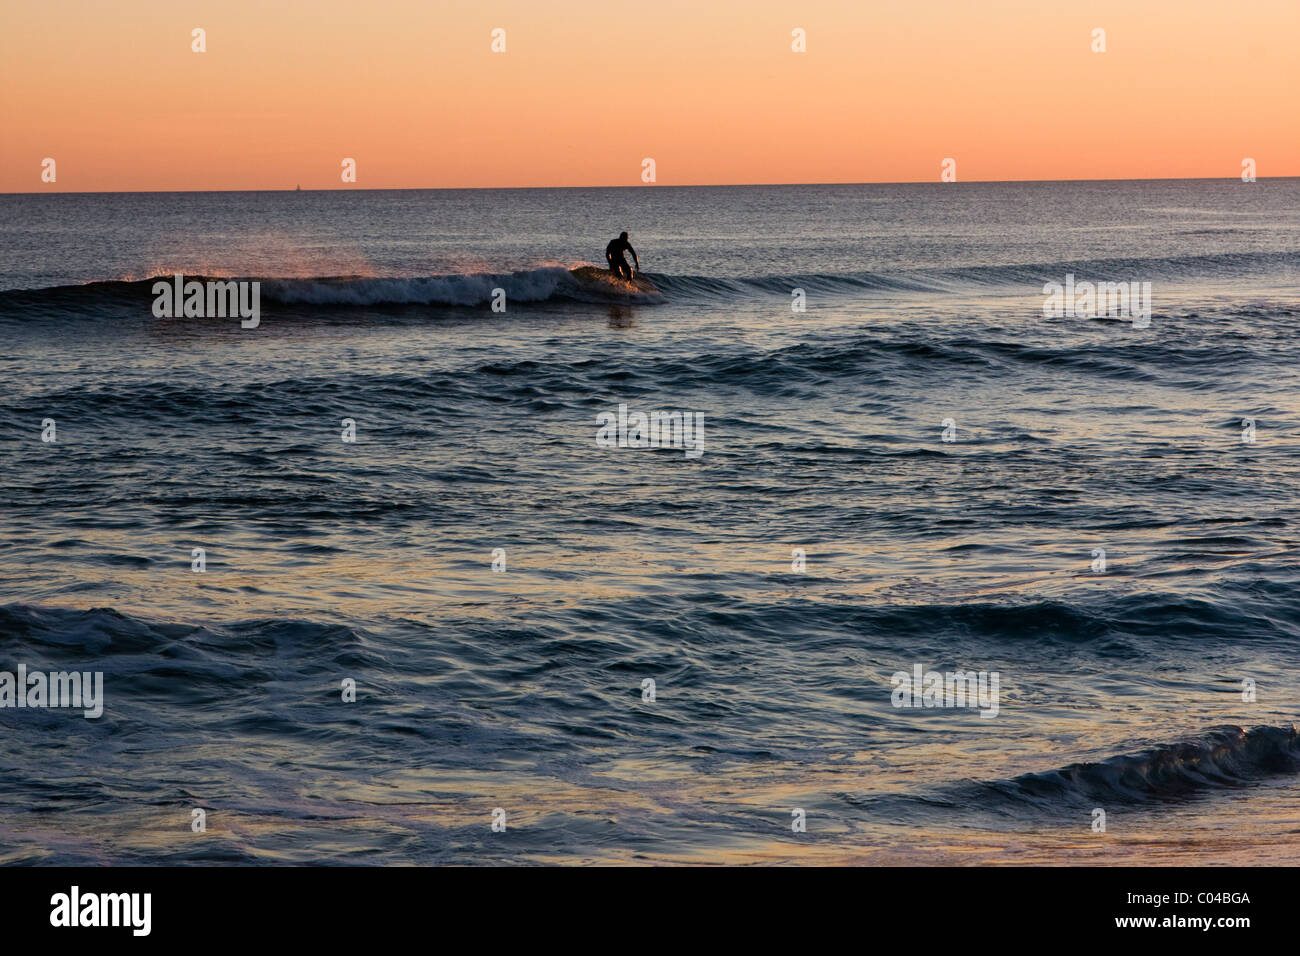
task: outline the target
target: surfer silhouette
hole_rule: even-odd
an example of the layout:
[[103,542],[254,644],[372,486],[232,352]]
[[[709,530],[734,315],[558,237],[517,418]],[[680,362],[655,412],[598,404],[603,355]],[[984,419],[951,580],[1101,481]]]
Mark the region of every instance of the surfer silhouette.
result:
[[631,253],[635,264],[635,270],[639,272],[639,259],[635,251],[628,241],[628,233],[625,231],[620,234],[618,238],[610,241],[607,246],[605,252],[610,271],[616,275],[630,280],[634,274],[633,269],[628,264],[625,258],[625,253]]

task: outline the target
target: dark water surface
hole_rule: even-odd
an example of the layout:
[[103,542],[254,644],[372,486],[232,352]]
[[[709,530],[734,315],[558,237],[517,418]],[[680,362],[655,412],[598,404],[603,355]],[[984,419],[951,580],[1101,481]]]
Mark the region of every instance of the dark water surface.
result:
[[[0,196],[0,669],[103,671],[105,712],[0,707],[0,862],[1020,861],[1293,863],[1300,859],[1300,550],[1300,180],[948,185]],[[260,326],[219,318],[154,318],[153,275],[260,279]],[[895,708],[890,675],[918,666],[999,674],[997,716],[970,708]],[[598,445],[599,414],[628,410],[703,413],[703,452]],[[1044,285],[1075,280],[1150,283],[1150,320],[1044,315]],[[625,227],[661,296],[628,296],[571,278]],[[194,807],[207,809],[207,833],[190,832]],[[807,833],[790,832],[794,808],[806,811]]]

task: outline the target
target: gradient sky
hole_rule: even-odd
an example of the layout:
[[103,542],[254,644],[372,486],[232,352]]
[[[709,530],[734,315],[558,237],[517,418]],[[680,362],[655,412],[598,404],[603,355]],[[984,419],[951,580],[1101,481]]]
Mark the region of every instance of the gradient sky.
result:
[[[944,157],[956,158],[958,180],[1239,177],[1244,156],[1256,159],[1259,177],[1299,175],[1300,1],[1288,0],[1127,0],[1087,3],[1062,0],[664,0],[612,3],[463,0],[119,0],[13,0],[0,10],[0,192],[195,189],[640,185],[641,160],[655,158],[658,184],[936,181]],[[358,161],[358,184],[345,187],[338,175],[344,156]],[[791,29],[807,30],[808,52],[791,53]],[[207,53],[190,52],[192,28],[207,30]],[[42,158],[57,160],[57,183],[40,182]],[[506,29],[507,53],[489,51],[493,27]],[[1107,53],[1091,52],[1092,28],[1106,29]]]

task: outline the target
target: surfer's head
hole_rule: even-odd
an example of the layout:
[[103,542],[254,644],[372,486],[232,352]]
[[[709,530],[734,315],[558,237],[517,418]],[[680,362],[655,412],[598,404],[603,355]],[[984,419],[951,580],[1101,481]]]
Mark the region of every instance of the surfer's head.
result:
[[622,240],[628,240],[628,232],[624,231],[620,233],[619,238]]

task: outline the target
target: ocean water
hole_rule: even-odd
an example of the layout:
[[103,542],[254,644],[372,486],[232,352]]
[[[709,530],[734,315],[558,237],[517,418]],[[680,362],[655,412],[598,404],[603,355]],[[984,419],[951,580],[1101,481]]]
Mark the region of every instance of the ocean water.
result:
[[[1300,180],[605,189],[0,196],[0,670],[103,672],[103,716],[70,709],[0,707],[0,863],[1294,863],[1300,860],[1300,503]],[[154,317],[154,276],[259,280],[261,321]],[[896,673],[996,673],[995,707],[897,707]],[[1045,314],[1047,283],[1149,282],[1149,315]],[[680,411],[703,423],[698,447],[606,447],[599,430],[623,404],[629,414]],[[573,278],[626,228],[657,295]]]

